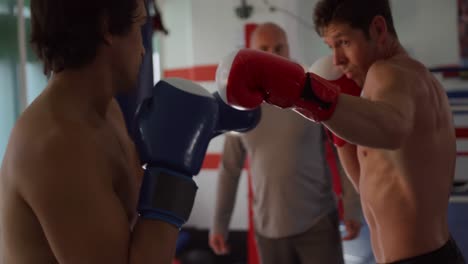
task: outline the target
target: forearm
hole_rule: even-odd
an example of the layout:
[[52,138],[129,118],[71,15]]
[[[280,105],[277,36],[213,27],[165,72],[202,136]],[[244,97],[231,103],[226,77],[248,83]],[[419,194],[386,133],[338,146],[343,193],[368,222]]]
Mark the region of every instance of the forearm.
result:
[[218,177],[217,186],[216,206],[215,209],[213,225],[211,231],[212,233],[221,234],[226,237],[227,236],[228,228],[230,221],[236,198],[239,180],[241,175],[246,156],[246,152],[240,137],[231,135],[227,135],[225,139],[221,165]]
[[337,151],[340,163],[340,167],[342,167],[343,173],[347,175],[356,190],[359,191],[360,171],[360,165],[357,156],[357,151],[356,146],[348,143],[341,147],[337,148]]
[[130,260],[129,264],[145,264],[149,263],[166,264],[172,264],[175,253],[176,243],[179,231],[175,226],[158,220],[147,220],[139,218],[132,233],[130,243],[131,243],[129,255]]
[[356,188],[353,184],[351,180],[346,174],[344,170],[340,164],[339,169],[342,186],[342,196],[344,211],[344,220],[351,220],[360,221],[361,219],[362,211],[360,203],[360,198]]
[[197,187],[193,180],[185,175],[175,171],[167,170],[155,167],[147,167],[140,190],[140,195],[138,203],[137,210],[140,215],[134,228],[132,233],[130,251],[130,263],[171,263],[174,256],[176,243],[179,229],[183,226],[188,219],[192,210],[195,198]]
[[239,180],[241,171],[229,171],[222,168],[218,180],[216,202],[213,225],[211,232],[213,233],[222,234],[223,236],[227,236],[228,229],[235,203]]
[[410,128],[410,123],[403,113],[389,105],[384,104],[386,103],[375,102],[358,97],[341,94],[338,101],[335,111],[330,119],[324,122],[327,127],[336,134],[349,142],[357,145],[370,147],[372,148],[397,149],[405,138]]

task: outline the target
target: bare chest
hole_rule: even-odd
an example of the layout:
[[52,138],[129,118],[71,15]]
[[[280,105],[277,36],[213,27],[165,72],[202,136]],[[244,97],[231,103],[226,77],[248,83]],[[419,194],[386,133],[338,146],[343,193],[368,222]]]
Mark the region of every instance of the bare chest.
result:
[[140,179],[135,151],[133,149],[129,138],[118,134],[118,132],[111,128],[106,128],[99,132],[96,138],[97,151],[101,153],[105,168],[112,180],[113,188],[116,194],[120,200],[127,213],[129,219],[131,222],[136,215],[136,209]]
[[372,149],[364,147],[358,147],[357,151],[360,168],[360,175],[359,188],[363,199],[369,196],[371,200],[375,198],[374,195],[381,195],[383,191],[391,187],[391,185],[396,180],[398,172],[398,165],[393,154],[380,150]]

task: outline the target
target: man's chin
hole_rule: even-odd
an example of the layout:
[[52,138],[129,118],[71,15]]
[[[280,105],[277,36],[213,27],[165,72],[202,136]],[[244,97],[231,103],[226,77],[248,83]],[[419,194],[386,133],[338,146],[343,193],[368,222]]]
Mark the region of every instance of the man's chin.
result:
[[348,79],[350,79],[354,80],[353,77],[352,73],[348,72],[346,72],[345,75]]
[[363,86],[364,82],[361,78],[357,78],[359,77],[353,75],[353,74],[348,72],[344,75],[349,79],[353,80],[357,85],[361,87]]

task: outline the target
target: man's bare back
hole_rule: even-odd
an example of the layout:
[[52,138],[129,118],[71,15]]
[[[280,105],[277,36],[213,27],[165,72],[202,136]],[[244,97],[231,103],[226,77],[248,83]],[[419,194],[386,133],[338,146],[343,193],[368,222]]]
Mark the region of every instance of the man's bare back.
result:
[[[375,256],[378,262],[390,262],[433,251],[443,246],[449,240],[449,232],[447,228],[447,210],[455,162],[455,135],[449,103],[442,87],[424,66],[402,54],[385,61],[379,61],[377,67],[394,71],[399,78],[398,82],[407,84],[409,98],[414,105],[413,126],[409,135],[404,141],[401,148],[393,150],[376,149],[358,146],[357,153],[361,172],[358,185],[360,190],[363,209],[372,234],[371,240]],[[371,76],[379,72],[371,69],[368,74],[362,96],[371,100],[379,100],[380,93],[373,90],[383,78],[391,78],[396,75],[382,76]]]
[[[82,199],[86,196],[90,199],[101,199],[101,194],[92,190],[99,190],[98,181],[107,186],[120,201],[122,212],[127,215],[129,230],[135,217],[138,189],[141,174],[135,150],[127,134],[122,115],[115,100],[110,103],[105,118],[101,119],[81,106],[79,100],[68,100],[74,95],[61,87],[51,86],[27,109],[13,130],[11,139],[2,166],[0,182],[1,190],[0,202],[2,207],[1,226],[3,241],[2,245],[5,263],[58,263],[50,244],[45,237],[43,228],[48,224],[39,222],[37,215],[52,213],[75,214],[77,230],[88,220],[85,207],[79,212],[70,212],[67,207],[74,207],[54,198],[54,195],[46,196],[50,201],[35,201],[38,196],[44,197],[44,193],[73,193],[73,188],[89,191],[76,199]],[[59,178],[41,174],[50,170],[52,165],[64,171]],[[81,179],[73,179],[69,177],[71,170],[82,170]],[[49,159],[41,158],[48,156],[56,157],[57,164],[50,164]],[[86,177],[98,175],[98,178],[88,179]],[[78,203],[89,204],[85,201],[75,201]],[[95,172],[87,175],[87,169]],[[89,186],[75,186],[80,184],[89,184]],[[51,226],[58,229],[63,227]],[[37,170],[37,174],[31,173]],[[103,221],[102,226],[107,225]]]

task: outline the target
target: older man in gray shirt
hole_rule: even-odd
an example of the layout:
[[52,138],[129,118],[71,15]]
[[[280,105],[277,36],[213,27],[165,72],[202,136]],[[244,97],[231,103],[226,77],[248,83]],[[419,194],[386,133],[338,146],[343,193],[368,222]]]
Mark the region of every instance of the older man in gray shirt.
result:
[[[342,245],[338,224],[337,202],[332,187],[332,179],[325,156],[325,146],[328,142],[323,127],[319,124],[308,121],[292,110],[285,110],[269,105],[262,105],[262,118],[258,126],[252,131],[242,135],[226,135],[222,164],[218,181],[217,199],[213,225],[210,235],[210,245],[216,254],[225,254],[229,250],[226,240],[240,176],[246,156],[249,156],[254,195],[253,206],[256,238],[262,263],[271,264],[317,263],[336,264],[343,263]],[[252,47],[289,58],[289,50],[286,35],[283,29],[272,23],[265,23],[257,27],[252,36]],[[359,234],[361,223],[359,198],[348,179],[342,176],[345,209],[344,220],[348,234],[346,239],[352,239]]]

